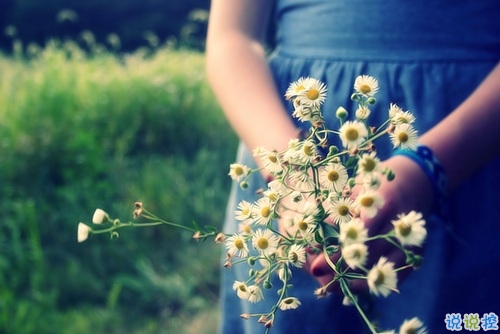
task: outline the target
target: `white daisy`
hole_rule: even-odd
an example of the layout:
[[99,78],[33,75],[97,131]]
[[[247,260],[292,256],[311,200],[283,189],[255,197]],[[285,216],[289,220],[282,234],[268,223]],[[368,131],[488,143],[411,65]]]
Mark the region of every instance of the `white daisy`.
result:
[[377,296],[381,295],[385,297],[389,295],[393,291],[397,291],[397,276],[394,270],[394,264],[388,261],[386,257],[381,257],[376,265],[374,265],[367,275],[367,280],[370,292]]
[[294,190],[299,191],[304,193],[311,192],[315,191],[315,186],[314,181],[310,175],[306,172],[302,170],[290,170],[288,177],[288,184],[292,185]]
[[109,216],[104,210],[97,208],[99,209],[96,209],[93,215],[92,222],[95,224],[101,224],[109,221]]
[[296,118],[302,122],[308,121],[312,121],[314,117],[315,111],[312,106],[304,105],[296,105],[292,114],[293,117]]
[[271,231],[267,229],[259,229],[253,234],[252,241],[253,247],[257,250],[262,254],[266,256],[270,256],[276,252],[278,245],[278,237]]
[[244,282],[236,281],[235,280],[232,287],[234,291],[236,291],[237,296],[241,299],[246,300],[248,300],[249,296],[249,292],[248,287]]
[[331,192],[341,192],[345,186],[347,182],[348,178],[348,174],[346,168],[340,163],[329,163],[325,168],[320,170],[319,175],[319,179],[322,186]]
[[415,317],[409,320],[405,320],[401,326],[399,332],[399,334],[424,334],[429,333],[420,319],[416,317]]
[[394,103],[390,103],[389,110],[388,109],[389,117],[390,119],[394,118],[397,115],[404,112],[403,109],[396,104]]
[[277,180],[274,180],[268,183],[268,189],[263,192],[263,195],[271,200],[271,202],[275,203],[282,197],[286,195],[287,191],[287,189],[281,181]]
[[92,231],[90,227],[87,225],[81,222],[78,224],[77,233],[77,240],[79,243],[83,242],[88,239],[89,235],[91,232]]
[[298,268],[302,268],[306,261],[306,254],[304,246],[295,244],[292,244],[289,249],[287,258],[289,263],[294,266]]
[[389,110],[389,116],[391,123],[395,125],[402,124],[412,124],[415,120],[415,118],[411,112],[407,111],[403,111],[400,107],[395,104],[391,103]]
[[285,298],[280,302],[279,307],[282,310],[296,309],[297,308],[301,305],[301,303],[298,298],[292,297],[288,297],[286,298]]
[[273,217],[273,202],[267,197],[262,197],[253,204],[252,209],[252,216],[256,223],[261,225],[265,225],[269,223]]
[[339,135],[341,140],[344,147],[349,149],[357,147],[364,142],[368,135],[368,131],[365,125],[358,121],[346,121],[339,130]]
[[394,148],[397,148],[415,150],[418,144],[418,134],[416,129],[410,124],[403,123],[405,124],[400,124],[395,126],[394,132],[390,133],[390,137],[393,144]]
[[243,221],[238,224],[238,231],[241,235],[246,236],[250,235],[253,233],[252,222],[248,220],[244,221]]
[[268,173],[272,175],[276,175],[280,174],[283,170],[283,166],[282,166],[278,152],[265,149],[260,147],[254,150],[254,156],[260,158],[264,167]]
[[378,172],[382,171],[381,163],[379,158],[376,156],[376,152],[372,152],[368,153],[364,153],[358,161],[358,164],[357,173],[361,175],[364,175],[376,172]]
[[256,303],[264,299],[263,294],[259,286],[255,285],[250,285],[252,286],[248,286],[248,301],[254,303]]
[[371,113],[371,111],[368,107],[364,106],[361,106],[357,108],[355,112],[356,118],[359,120],[367,120]]
[[302,163],[299,156],[299,150],[300,152],[302,146],[302,142],[298,139],[294,138],[290,140],[288,144],[288,148],[283,152],[282,158],[282,162],[287,163],[291,165],[302,165]]
[[248,167],[242,164],[238,163],[232,163],[234,164],[230,164],[230,170],[228,175],[235,181],[239,182],[240,181],[245,177],[247,176],[250,170]]
[[376,94],[379,88],[378,81],[374,77],[366,75],[360,75],[355,79],[354,88],[357,92],[366,96],[372,96]]
[[340,225],[340,231],[339,240],[344,247],[350,244],[357,243],[364,243],[368,236],[368,231],[365,226],[364,222],[358,218],[354,218],[348,222]]
[[246,221],[252,218],[252,204],[246,200],[242,200],[238,205],[236,210],[235,211],[235,218],[239,221]]
[[245,259],[248,255],[248,248],[245,237],[243,235],[237,234],[233,234],[232,236],[226,239],[225,243],[228,253],[232,256],[240,257]]
[[319,107],[323,103],[326,98],[327,93],[327,89],[326,85],[318,80],[313,78],[309,78],[306,89],[301,93],[299,98],[301,98],[301,103],[313,106],[314,107]]
[[294,226],[296,226],[300,234],[304,237],[309,235],[312,234],[316,227],[316,224],[313,216],[301,215],[296,215],[294,218]]
[[422,214],[415,211],[412,211],[407,214],[399,214],[397,220],[392,221],[394,228],[396,237],[402,245],[415,246],[421,246],[425,239],[427,234],[426,228],[424,226],[426,221],[422,219]]
[[368,253],[368,247],[363,243],[352,243],[342,248],[342,254],[343,258],[346,263],[351,269],[355,269],[361,266],[364,266],[366,262]]
[[374,191],[378,189],[381,185],[382,181],[381,174],[377,173],[372,173],[365,175],[362,180],[363,185],[365,190],[372,190]]
[[383,207],[385,200],[383,196],[377,192],[370,190],[366,190],[359,194],[355,201],[357,206],[361,212],[365,214],[369,218],[373,218],[377,213],[379,209]]
[[334,222],[338,224],[342,223],[346,223],[352,219],[353,215],[352,213],[355,211],[355,205],[354,201],[347,197],[339,197],[341,198],[335,197],[331,197],[331,207],[329,211],[330,217]]
[[297,151],[297,156],[298,160],[302,163],[307,163],[311,162],[318,156],[318,152],[316,144],[311,140],[306,140],[301,143],[301,149]]
[[303,94],[306,89],[307,83],[308,78],[302,77],[297,80],[291,83],[285,93],[285,98],[289,100],[294,98],[300,95],[301,94]]

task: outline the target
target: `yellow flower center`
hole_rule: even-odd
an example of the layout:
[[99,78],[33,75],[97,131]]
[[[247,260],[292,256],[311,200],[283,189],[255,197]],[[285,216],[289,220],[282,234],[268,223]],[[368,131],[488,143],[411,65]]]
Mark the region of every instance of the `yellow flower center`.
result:
[[244,248],[244,244],[242,240],[240,239],[236,239],[234,242],[234,246],[239,250],[243,249]]
[[261,209],[261,213],[262,217],[266,218],[270,216],[271,211],[270,207],[266,206]]
[[238,289],[243,292],[246,292],[247,290],[245,285],[244,284],[240,284],[242,285],[239,285]]
[[345,205],[343,205],[338,207],[337,211],[340,216],[345,216],[349,214],[349,207]]
[[412,230],[411,225],[406,223],[402,221],[399,221],[397,225],[397,228],[400,234],[405,237],[409,235],[411,235],[410,234]]
[[359,250],[355,250],[352,254],[352,258],[355,259],[360,259],[362,254],[361,253]]
[[361,199],[360,204],[364,207],[371,207],[374,203],[374,199],[370,197],[365,197]]
[[360,93],[367,94],[371,92],[371,87],[367,84],[362,84],[361,86],[360,84],[359,91],[362,92]]
[[244,173],[244,169],[240,166],[238,166],[234,168],[234,173],[239,176],[243,175]]
[[272,201],[274,202],[278,200],[278,194],[275,192],[271,192],[273,193],[268,193],[267,197]]
[[295,87],[295,91],[298,92],[305,90],[305,87],[302,85],[298,85]]
[[317,99],[319,96],[320,95],[318,90],[313,88],[314,89],[310,89],[306,94],[306,96],[309,98],[307,99],[313,100]]
[[370,172],[373,171],[376,165],[375,161],[372,159],[365,159],[362,164],[363,168],[366,172]]
[[334,182],[338,180],[340,176],[338,172],[336,171],[330,171],[327,175],[327,177],[330,182]]
[[350,141],[356,141],[358,139],[359,135],[358,130],[354,128],[349,128],[345,133],[345,137]]
[[409,139],[409,137],[407,133],[406,132],[403,132],[399,133],[397,137],[400,142],[404,143],[408,141]]
[[314,152],[314,145],[311,143],[306,143],[303,148],[303,152],[308,156],[313,156]]
[[250,209],[248,208],[246,208],[242,210],[241,213],[243,216],[248,216],[250,212]]
[[347,238],[354,240],[357,238],[358,234],[356,229],[352,228],[350,228],[347,232],[346,234]]
[[270,161],[273,163],[277,163],[278,160],[276,156],[274,155],[268,155],[269,162]]
[[294,263],[298,261],[298,254],[295,252],[293,252],[289,254],[289,258],[291,262],[295,262]]
[[401,115],[397,117],[396,120],[398,123],[405,124],[409,123],[409,120],[405,117]]
[[385,276],[383,272],[381,270],[377,270],[376,275],[376,277],[374,281],[372,282],[377,286],[379,286],[383,284],[385,280]]
[[308,229],[308,223],[305,221],[300,221],[297,225],[300,230],[305,231]]
[[269,242],[267,238],[262,237],[257,240],[257,243],[256,243],[260,250],[261,249],[267,249],[269,245]]
[[283,302],[284,303],[288,305],[289,305],[293,304],[294,300],[291,298],[286,298],[288,299],[284,299]]

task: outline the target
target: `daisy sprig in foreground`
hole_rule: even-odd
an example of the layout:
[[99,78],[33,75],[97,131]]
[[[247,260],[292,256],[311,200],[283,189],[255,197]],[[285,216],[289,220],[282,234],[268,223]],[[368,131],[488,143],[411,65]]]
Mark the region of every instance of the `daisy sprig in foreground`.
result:
[[[385,204],[385,198],[377,191],[382,182],[391,181],[394,177],[393,173],[383,167],[372,142],[388,134],[394,148],[413,149],[417,146],[417,132],[413,126],[414,116],[393,103],[389,106],[387,120],[377,128],[369,126],[368,120],[372,112],[371,108],[376,102],[375,95],[379,90],[378,81],[373,77],[364,75],[356,79],[351,99],[357,103],[353,118],[349,118],[349,112],[340,106],[336,113],[340,126],[338,130],[327,129],[320,108],[326,97],[326,86],[316,79],[302,78],[291,84],[285,95],[294,105],[293,116],[301,121],[310,123],[310,129],[302,139],[291,139],[287,149],[281,152],[258,148],[254,152],[254,156],[262,162],[262,167],[273,179],[261,193],[262,197],[252,203],[244,201],[237,208],[246,208],[247,215],[241,215],[242,209],[237,210],[237,216],[247,229],[272,231],[277,218],[286,226],[286,235],[277,236],[266,250],[265,255],[251,235],[246,238],[250,259],[254,250],[269,261],[250,261],[251,266],[261,266],[250,271],[249,282],[259,285],[262,280],[261,272],[267,276],[274,270],[280,279],[286,271],[288,279],[280,286],[276,306],[267,313],[253,315],[245,314],[244,318],[255,316],[267,319],[264,323],[267,329],[272,327],[276,310],[289,308],[277,308],[287,298],[294,298],[294,305],[299,306],[293,295],[292,266],[285,255],[297,246],[323,255],[336,275],[331,282],[316,291],[318,296],[326,296],[332,284],[340,284],[341,290],[357,309],[371,332],[376,333],[380,330],[370,322],[349,287],[352,280],[366,279],[370,293],[376,297],[385,297],[397,291],[397,271],[420,264],[422,258],[414,252],[414,248],[422,245],[426,237],[425,222],[418,212],[400,213],[392,223],[394,228],[385,234],[368,237],[368,231],[361,217],[373,218]],[[406,255],[407,263],[399,269],[385,257],[379,258],[372,267],[366,268],[369,250],[366,243],[376,239],[385,240],[399,249]],[[249,175],[262,171],[235,163],[231,165],[229,175],[244,188],[248,185]],[[231,263],[241,252],[228,252],[227,263]],[[231,238],[226,241],[232,243],[235,238]],[[352,195],[355,187],[357,196]]]

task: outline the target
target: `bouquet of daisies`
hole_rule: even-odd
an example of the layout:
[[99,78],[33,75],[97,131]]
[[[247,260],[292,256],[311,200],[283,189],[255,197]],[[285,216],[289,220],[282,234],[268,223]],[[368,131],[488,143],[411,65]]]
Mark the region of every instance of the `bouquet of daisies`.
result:
[[[421,257],[413,251],[422,245],[426,237],[425,221],[420,213],[414,211],[399,214],[392,222],[393,230],[370,237],[362,217],[373,218],[384,205],[384,198],[376,191],[384,180],[391,181],[394,177],[392,171],[383,167],[375,151],[374,141],[384,135],[389,136],[395,148],[413,150],[417,145],[417,132],[412,124],[415,119],[413,115],[394,104],[389,105],[387,122],[375,128],[368,123],[372,105],[376,103],[375,95],[379,89],[377,79],[363,74],[355,80],[352,99],[358,105],[351,120],[347,110],[340,106],[335,113],[341,124],[338,130],[327,129],[321,110],[327,91],[325,84],[313,78],[301,78],[290,85],[285,95],[294,105],[293,116],[301,121],[310,123],[310,128],[298,138],[291,139],[286,149],[280,152],[257,147],[253,155],[261,161],[266,174],[270,176],[266,189],[262,189],[259,199],[253,202],[241,201],[234,215],[240,224],[239,233],[225,235],[210,227],[176,225],[157,217],[143,208],[142,203],[136,203],[134,218],[142,217],[146,220],[123,223],[99,209],[94,213],[93,224],[109,223],[107,227],[96,228],[80,222],[78,230],[78,241],[84,241],[90,233],[111,233],[112,237],[118,237],[117,229],[127,226],[147,226],[165,224],[193,231],[196,240],[215,236],[216,241],[224,244],[226,252],[225,268],[242,262],[249,263],[253,267],[245,281],[234,281],[233,288],[238,297],[256,303],[263,299],[263,290],[271,287],[271,277],[277,275],[282,284],[278,291],[274,305],[269,311],[257,314],[242,314],[243,318],[257,317],[267,331],[271,330],[277,312],[300,307],[301,301],[293,295],[293,276],[291,268],[304,268],[308,256],[324,256],[332,272],[332,280],[314,291],[318,297],[326,297],[334,288],[344,295],[345,304],[354,305],[372,333],[380,332],[366,316],[350,284],[356,280],[366,280],[370,294],[384,297],[397,290],[397,270],[402,270],[383,256],[372,266],[367,268],[368,250],[367,243],[376,240],[384,240],[401,249],[407,257],[405,267],[420,265]],[[243,188],[247,188],[249,175],[262,171],[238,163],[230,164],[229,175]],[[399,332],[426,331],[417,317],[403,322]],[[340,147],[329,144],[337,141]]]

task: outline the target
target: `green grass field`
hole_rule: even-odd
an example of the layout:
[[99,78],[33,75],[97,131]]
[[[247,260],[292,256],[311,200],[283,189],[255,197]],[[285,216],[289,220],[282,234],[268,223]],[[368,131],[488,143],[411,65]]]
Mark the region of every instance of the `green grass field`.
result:
[[134,201],[142,201],[149,210],[178,223],[221,226],[230,183],[227,173],[236,148],[236,138],[223,116],[205,80],[203,54],[164,47],[153,50],[144,48],[132,54],[118,55],[96,45],[85,51],[70,42],[51,42],[44,48],[28,47],[11,55],[0,55],[0,222],[0,332],[7,333],[211,333],[216,325],[220,247],[210,242],[198,243],[183,231],[162,227],[121,231],[119,239],[111,241],[108,236],[93,236],[83,244],[76,243],[76,228],[79,221],[89,222],[97,206],[123,220],[130,219]]

